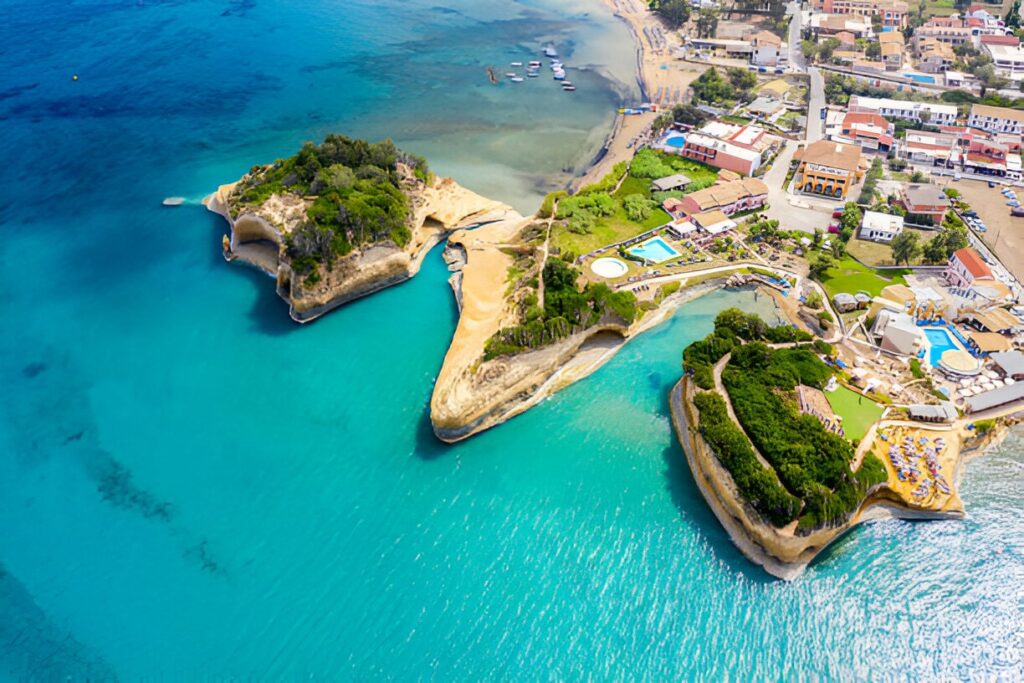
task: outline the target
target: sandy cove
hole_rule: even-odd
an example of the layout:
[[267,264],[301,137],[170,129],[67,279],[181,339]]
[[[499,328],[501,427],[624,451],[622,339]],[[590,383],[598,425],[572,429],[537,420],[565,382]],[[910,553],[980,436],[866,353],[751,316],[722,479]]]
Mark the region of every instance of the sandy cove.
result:
[[277,293],[288,303],[292,319],[301,323],[309,322],[343,304],[408,280],[418,272],[427,253],[455,230],[495,222],[522,223],[523,217],[507,205],[481,196],[462,187],[449,178],[434,178],[430,184],[420,186],[410,193],[412,237],[404,249],[390,242],[355,250],[338,261],[330,272],[324,273],[320,283],[308,286],[292,271],[285,250],[286,236],[304,221],[309,200],[291,195],[273,195],[258,208],[246,207],[237,212],[233,210],[231,198],[237,183],[224,185],[203,201],[206,207],[224,217],[230,228],[230,237],[224,240],[224,254],[229,261],[238,260],[258,268],[276,279]]

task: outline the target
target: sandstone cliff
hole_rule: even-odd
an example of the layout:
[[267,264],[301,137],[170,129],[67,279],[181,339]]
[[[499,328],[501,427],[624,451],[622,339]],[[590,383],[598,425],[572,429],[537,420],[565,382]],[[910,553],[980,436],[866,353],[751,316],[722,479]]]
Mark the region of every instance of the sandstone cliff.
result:
[[230,226],[230,239],[225,242],[225,256],[257,267],[276,279],[277,292],[289,304],[291,317],[298,322],[308,322],[347,302],[409,279],[417,273],[426,254],[454,230],[494,222],[519,222],[523,218],[508,206],[473,193],[447,178],[434,178],[427,184],[408,177],[405,190],[410,202],[410,242],[403,247],[387,241],[356,249],[338,260],[330,271],[324,272],[319,282],[311,285],[294,273],[289,262],[285,245],[286,237],[305,221],[310,199],[294,195],[273,194],[258,207],[241,205],[234,196],[237,183],[222,186],[204,202],[208,209],[222,215]]

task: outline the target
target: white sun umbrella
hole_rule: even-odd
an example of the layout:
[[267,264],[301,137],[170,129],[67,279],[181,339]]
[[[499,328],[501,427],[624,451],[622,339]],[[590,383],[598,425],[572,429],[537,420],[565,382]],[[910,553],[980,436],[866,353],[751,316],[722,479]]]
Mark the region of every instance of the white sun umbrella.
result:
[[1010,385],[1014,384],[1016,380],[1010,377],[1007,377],[1004,381],[1005,385]]
[[975,386],[971,388],[971,391],[973,395],[978,395],[984,392],[984,390],[979,386]]
[[1000,376],[995,372],[990,370],[984,373],[987,378],[990,379],[996,379]]
[[961,379],[959,383],[963,387],[968,387],[972,384],[973,380],[969,378],[964,378],[966,379]]
[[995,388],[995,385],[991,382],[985,382],[982,384],[982,388],[986,391],[990,391]]
[[993,385],[997,388],[1000,388],[1004,386],[1004,382],[1001,380],[997,379],[992,381]]

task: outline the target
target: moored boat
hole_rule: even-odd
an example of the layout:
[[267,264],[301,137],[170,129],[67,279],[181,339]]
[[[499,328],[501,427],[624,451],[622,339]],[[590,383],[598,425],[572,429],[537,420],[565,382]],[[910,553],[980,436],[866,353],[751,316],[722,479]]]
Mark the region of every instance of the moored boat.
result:
[[544,49],[544,54],[548,57],[557,57],[558,53],[555,49],[553,45],[549,44]]
[[162,200],[162,205],[170,207],[180,206],[186,202],[185,197],[169,197]]
[[564,86],[563,85],[562,90],[566,92],[572,92],[576,91],[576,87],[572,85],[567,85],[569,86]]
[[524,78],[519,76],[515,76],[509,78],[510,81],[516,83],[520,83],[524,81]]
[[510,66],[515,67],[521,67],[523,66],[523,62],[519,61],[514,61],[510,63]]
[[563,71],[556,71],[553,75],[554,80],[561,81],[565,80],[566,76],[565,72]]

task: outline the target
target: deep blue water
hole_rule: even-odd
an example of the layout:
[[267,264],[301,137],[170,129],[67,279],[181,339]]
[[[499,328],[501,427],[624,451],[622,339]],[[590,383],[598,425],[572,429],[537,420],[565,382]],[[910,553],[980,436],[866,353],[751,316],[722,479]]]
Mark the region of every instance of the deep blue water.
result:
[[[718,308],[750,298],[711,294],[630,345],[605,368],[517,419],[452,448],[431,436],[425,407],[457,316],[440,254],[432,253],[419,277],[301,328],[290,323],[267,278],[219,258],[221,222],[197,206],[161,209],[159,199],[176,193],[196,199],[247,169],[332,130],[397,139],[464,183],[529,211],[542,193],[586,162],[606,134],[614,105],[629,97],[632,51],[626,31],[595,2],[305,2],[7,2],[0,28],[0,387],[0,678],[105,678],[538,679],[1020,678],[1024,597],[1021,439],[969,465],[962,493],[972,515],[963,523],[878,523],[850,534],[792,585],[771,581],[740,558],[698,495],[670,431],[666,402],[684,344],[706,333]],[[482,67],[522,58],[554,39],[574,64],[605,65],[574,76],[575,99],[543,83],[486,86]]]

